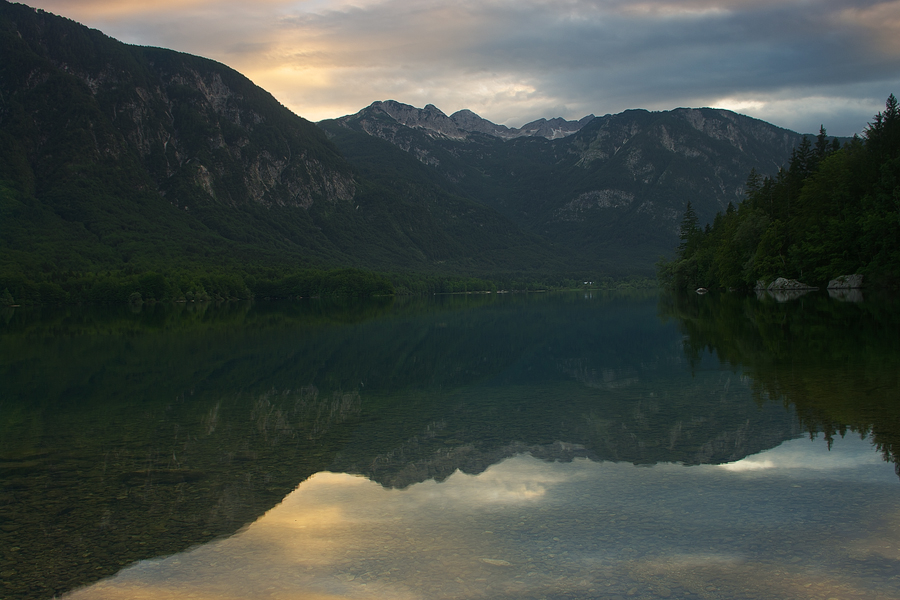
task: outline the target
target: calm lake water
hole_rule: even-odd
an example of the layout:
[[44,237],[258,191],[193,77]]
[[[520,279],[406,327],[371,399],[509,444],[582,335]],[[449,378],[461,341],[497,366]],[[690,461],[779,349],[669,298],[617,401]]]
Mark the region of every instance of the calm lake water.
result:
[[582,292],[286,303],[9,310],[0,312],[0,597],[94,599],[412,599],[900,598],[900,329],[900,305],[886,297],[844,302],[822,293],[791,299]]

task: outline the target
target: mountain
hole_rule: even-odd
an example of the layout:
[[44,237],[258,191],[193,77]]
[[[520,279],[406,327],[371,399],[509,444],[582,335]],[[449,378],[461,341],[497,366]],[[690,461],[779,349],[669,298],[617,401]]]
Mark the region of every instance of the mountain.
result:
[[[319,251],[328,248],[309,213],[313,207],[349,205],[357,186],[350,167],[314,126],[290,113],[243,76],[212,61],[165,50],[128,46],[66,19],[5,2],[0,5],[0,41],[5,62],[0,70],[2,158],[0,173],[5,188],[4,207],[17,223],[18,231],[3,231],[22,244],[8,244],[13,253],[41,252],[40,244],[52,244],[45,231],[62,235],[85,251],[85,256],[65,257],[64,263],[72,268],[86,268],[85,262],[129,263],[133,253],[180,257],[196,253],[228,253],[251,245],[264,256],[282,249]],[[268,231],[271,213],[287,214],[292,209],[294,230]]]
[[[393,101],[377,102],[355,114],[316,124],[297,116],[241,74],[215,61],[163,49],[127,45],[65,18],[0,0],[0,292],[57,300],[84,298],[84,274],[163,272],[172,298],[187,288],[172,271],[235,273],[244,280],[276,279],[298,269],[352,267],[425,276],[489,277],[505,281],[560,282],[607,276],[652,275],[657,258],[674,250],[681,213],[689,199],[703,222],[743,195],[743,184],[751,168],[770,175],[787,160],[800,135],[721,109],[684,109],[654,113],[640,110],[579,120],[539,119],[517,129],[495,124],[465,109],[448,116],[432,104],[420,109]],[[235,282],[235,287],[257,292],[261,287]]]
[[370,269],[465,272],[508,269],[520,254],[547,266],[556,264],[539,239],[525,233],[494,209],[411,179],[390,188],[363,177],[315,125],[296,115],[240,73],[213,61],[168,50],[127,45],[72,21],[22,5],[0,2],[0,248],[0,270],[28,274],[116,269],[161,270],[178,264],[189,268],[265,266],[356,266]]
[[354,148],[367,143],[363,137],[376,137],[395,146],[430,168],[440,186],[497,210],[525,230],[540,236],[570,256],[571,265],[604,265],[605,270],[650,273],[658,255],[670,253],[676,242],[681,216],[688,200],[704,222],[744,196],[744,184],[752,168],[765,175],[774,175],[803,136],[758,120],[721,109],[679,109],[661,112],[639,110],[572,121],[557,119],[531,123],[516,131],[496,125],[466,110],[448,116],[432,105],[419,109],[393,101],[377,102],[355,114],[319,123],[354,164],[360,164]]
[[495,124],[468,110],[461,110],[448,116],[432,104],[427,104],[423,110],[392,100],[375,102],[365,109],[355,114],[340,118],[338,122],[345,124],[356,122],[360,123],[366,132],[379,137],[385,137],[387,131],[394,129],[396,124],[424,132],[427,136],[458,140],[465,140],[476,134],[481,134],[506,140],[524,137],[539,137],[549,139],[558,139],[575,133],[596,117],[589,115],[578,121],[567,121],[561,118],[535,120],[517,129]]

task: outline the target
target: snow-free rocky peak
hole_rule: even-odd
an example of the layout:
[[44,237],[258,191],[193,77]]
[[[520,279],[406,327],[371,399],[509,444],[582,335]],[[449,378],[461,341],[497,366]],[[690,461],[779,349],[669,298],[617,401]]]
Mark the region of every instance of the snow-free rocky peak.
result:
[[504,139],[512,139],[522,137],[541,137],[549,139],[558,139],[575,133],[594,118],[593,114],[576,121],[568,121],[558,117],[550,120],[540,119],[529,123],[520,128],[511,128],[493,123],[466,109],[458,111],[449,116],[430,103],[421,109],[392,100],[375,102],[357,113],[336,119],[345,125],[352,121],[363,122],[363,129],[370,130],[364,122],[375,120],[380,121],[387,117],[399,124],[425,132],[433,136],[460,140],[468,138],[472,134],[481,134]]

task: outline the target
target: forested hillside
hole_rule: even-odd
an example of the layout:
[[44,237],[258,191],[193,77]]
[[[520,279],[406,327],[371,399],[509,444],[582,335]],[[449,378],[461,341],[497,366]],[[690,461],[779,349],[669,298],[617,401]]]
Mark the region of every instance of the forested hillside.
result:
[[754,170],[748,178],[746,197],[736,206],[730,205],[704,228],[689,202],[681,224],[681,240],[675,260],[660,263],[660,280],[675,288],[751,288],[779,277],[799,280],[809,285],[824,286],[832,279],[845,275],[862,274],[867,286],[900,286],[900,108],[893,94],[887,99],[885,110],[876,114],[863,136],[843,145],[828,139],[824,127],[813,143],[807,137],[793,152],[789,163],[773,177],[762,177]]

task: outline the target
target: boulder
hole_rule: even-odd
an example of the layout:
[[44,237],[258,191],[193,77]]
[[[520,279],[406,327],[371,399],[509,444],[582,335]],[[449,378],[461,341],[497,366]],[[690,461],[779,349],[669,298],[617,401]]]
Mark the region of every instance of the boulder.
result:
[[852,275],[846,275],[835,278],[828,283],[827,289],[831,290],[836,289],[858,289],[862,288],[863,276],[860,274],[854,274]]
[[771,292],[777,290],[817,290],[818,288],[795,280],[783,278],[778,278],[770,284],[766,289]]

